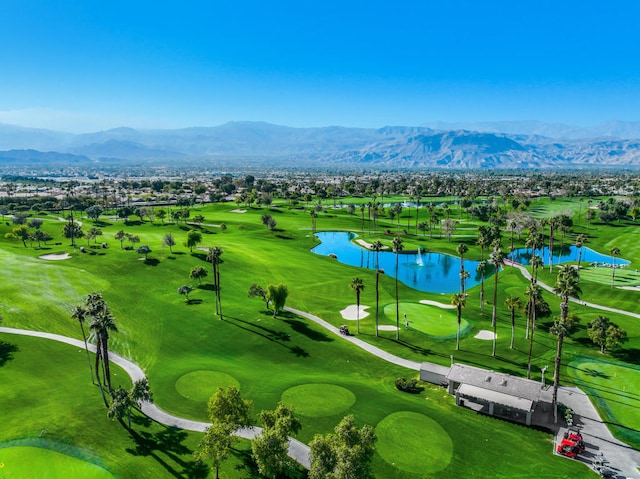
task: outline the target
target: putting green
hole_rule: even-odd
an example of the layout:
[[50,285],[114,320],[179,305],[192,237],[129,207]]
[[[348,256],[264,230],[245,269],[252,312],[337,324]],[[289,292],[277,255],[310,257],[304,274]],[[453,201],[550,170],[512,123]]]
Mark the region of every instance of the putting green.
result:
[[290,388],[283,392],[281,399],[283,403],[294,407],[296,414],[311,417],[321,417],[335,415],[340,413],[350,408],[356,402],[356,396],[349,390],[340,386],[329,384],[305,384]]
[[108,479],[114,477],[110,472],[99,466],[74,457],[43,448],[28,446],[17,446],[13,447],[0,448],[0,478],[40,478],[47,479],[77,477],[96,479]]
[[229,386],[234,386],[239,389],[241,384],[233,377],[222,372],[207,370],[199,370],[190,372],[180,377],[175,384],[175,388],[180,395],[188,399],[195,401],[208,401],[218,387],[225,388]]
[[394,467],[403,471],[424,474],[436,473],[446,468],[452,460],[453,454],[453,443],[447,432],[435,421],[429,417],[415,412],[405,411],[400,411],[387,416],[379,422],[375,429],[378,438],[376,450],[385,461]]
[[[455,337],[457,333],[457,313],[455,309],[445,309],[433,306],[417,303],[403,302],[399,303],[400,327],[404,329],[404,314],[406,314],[410,329],[417,330],[434,337],[443,338]],[[384,308],[384,315],[395,324],[396,312],[396,307],[395,303],[389,303]],[[469,324],[463,317],[461,323],[461,334],[466,333],[469,328]]]

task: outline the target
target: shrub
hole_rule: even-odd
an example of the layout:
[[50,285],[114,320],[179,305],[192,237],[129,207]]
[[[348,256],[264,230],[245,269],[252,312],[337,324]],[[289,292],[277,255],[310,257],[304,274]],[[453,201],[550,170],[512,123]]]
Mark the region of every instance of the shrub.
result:
[[418,379],[407,379],[403,377],[400,377],[395,380],[395,385],[397,389],[401,391],[416,394],[423,390],[418,384]]

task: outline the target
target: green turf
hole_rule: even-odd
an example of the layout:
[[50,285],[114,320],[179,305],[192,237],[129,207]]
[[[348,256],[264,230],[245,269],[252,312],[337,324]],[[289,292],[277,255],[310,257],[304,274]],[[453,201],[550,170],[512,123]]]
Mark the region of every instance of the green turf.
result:
[[349,390],[343,387],[330,384],[305,384],[290,388],[282,393],[282,402],[293,406],[297,414],[304,416],[315,417],[330,416],[346,412],[356,401],[356,396]]
[[106,479],[114,477],[110,472],[97,465],[51,450],[34,447],[19,446],[15,447],[0,448],[0,477],[5,478],[27,479],[31,478],[46,479],[84,478],[89,479]]
[[187,399],[206,403],[214,391],[219,387],[224,389],[230,386],[240,389],[240,383],[233,377],[225,373],[217,371],[203,371],[201,370],[188,373],[180,377],[176,382],[175,386],[178,393]]
[[[417,473],[421,475],[435,473],[443,470],[450,464],[453,454],[453,444],[451,438],[438,422],[425,415],[407,411],[401,411],[389,415],[377,424],[375,431],[378,438],[377,446],[383,459],[394,467],[407,472]],[[429,439],[429,447],[424,447],[426,434]]]
[[[400,327],[404,329],[404,314],[406,314],[410,329],[422,332],[435,338],[450,338],[455,337],[457,330],[457,314],[455,310],[441,308],[434,306],[416,303],[399,302]],[[395,302],[386,305],[383,310],[386,318],[389,323],[395,324],[396,308]],[[469,323],[462,317],[461,324],[461,335],[465,334],[469,328]]]

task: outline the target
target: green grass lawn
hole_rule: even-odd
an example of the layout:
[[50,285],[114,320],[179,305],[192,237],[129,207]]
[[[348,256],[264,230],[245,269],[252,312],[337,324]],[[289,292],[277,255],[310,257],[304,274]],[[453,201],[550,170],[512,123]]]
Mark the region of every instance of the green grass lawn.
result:
[[[309,253],[315,244],[308,212],[301,209],[247,209],[246,213],[233,212],[237,205],[221,204],[194,209],[205,217],[202,246],[219,246],[224,250],[221,268],[223,322],[216,317],[210,267],[202,250],[183,247],[189,226],[159,223],[126,224],[119,222],[103,227],[107,249],[89,247],[86,254],[72,248],[59,237],[62,223],[48,221],[42,226],[57,238],[48,246],[38,250],[3,238],[10,227],[0,223],[0,272],[2,325],[49,331],[80,338],[79,326],[69,317],[90,291],[101,291],[116,317],[119,332],[111,335],[111,348],[139,363],[148,374],[157,405],[173,413],[205,421],[207,400],[217,385],[240,385],[243,396],[254,401],[255,411],[274,408],[279,400],[291,401],[299,412],[303,427],[298,438],[308,443],[316,433],[330,432],[345,414],[353,413],[360,424],[374,425],[382,437],[373,463],[378,478],[463,477],[491,470],[489,477],[526,477],[535,465],[537,477],[586,477],[585,466],[551,456],[550,435],[486,417],[455,406],[452,398],[439,388],[428,388],[419,396],[397,392],[393,380],[413,373],[374,358],[306,320],[287,313],[274,320],[260,298],[247,299],[249,285],[285,283],[289,289],[288,305],[317,315],[336,325],[344,323],[339,311],[356,300],[347,284],[357,275],[366,282],[360,303],[371,307],[360,323],[360,338],[404,358],[448,365],[452,353],[458,361],[523,376],[528,350],[522,314],[516,313],[516,349],[508,349],[512,324],[503,299],[514,294],[523,297],[527,283],[513,267],[501,271],[497,303],[498,355],[491,358],[491,342],[473,338],[480,329],[491,329],[493,277],[487,279],[483,314],[479,302],[479,286],[468,291],[460,350],[455,352],[456,312],[418,303],[425,298],[448,304],[451,296],[425,293],[400,285],[401,340],[395,340],[395,331],[382,331],[375,337],[375,273]],[[58,370],[43,378],[32,346],[39,341],[3,335],[0,340],[20,348],[0,369],[0,408],[14,412],[15,425],[0,431],[0,442],[35,438],[56,415],[59,402],[67,412],[88,410],[66,434],[63,427],[48,429],[51,439],[94,450],[107,470],[119,477],[134,477],[133,471],[144,470],[148,477],[167,477],[167,464],[183,478],[199,435],[185,433],[183,455],[153,450],[161,461],[151,455],[118,453],[137,447],[121,424],[107,420],[105,409],[89,382],[87,394],[77,392],[88,379],[87,363],[71,366],[76,349],[61,345],[50,347]],[[420,471],[409,469],[410,456],[398,452],[395,438],[406,435],[407,444],[420,450],[432,449],[428,433],[421,437],[409,424],[436,425],[450,438],[453,453],[448,464],[425,453]],[[581,329],[565,342],[566,364],[579,355],[598,362],[598,350],[587,342],[584,325],[599,313],[577,305],[570,307],[584,318]],[[553,364],[555,338],[548,333],[549,320],[542,320],[535,337],[533,356],[533,377],[539,379],[540,367]],[[318,229],[360,231],[361,216],[329,208],[317,218]],[[395,281],[389,274],[380,277],[381,324],[395,324]],[[123,250],[113,236],[120,228],[136,234],[151,247],[150,261],[140,261],[135,251]],[[455,254],[456,242],[422,235],[406,237],[407,249],[419,246]],[[636,321],[614,315],[610,317],[630,332],[630,340],[615,358],[633,360],[640,333]],[[31,409],[44,382],[60,376],[73,383],[49,392],[47,405],[34,415]],[[200,285],[188,278],[190,268],[202,264],[210,272]],[[68,251],[74,257],[64,261],[44,261],[39,254]],[[503,444],[518,444],[518,456],[507,462],[500,450]],[[615,297],[596,298],[595,285],[585,289],[584,298],[596,302],[618,302]],[[278,222],[276,231],[269,232],[259,219],[267,210]],[[188,305],[176,290],[185,283],[195,287]],[[177,243],[172,252],[160,244],[165,234],[172,233]],[[164,428],[150,424],[142,437],[156,437]],[[225,468],[246,467],[242,451]],[[546,294],[555,315],[559,313],[558,299]],[[603,407],[618,408],[612,397],[603,397]],[[77,368],[81,376],[67,379],[64,370]],[[469,257],[480,257],[480,250],[470,241]],[[394,229],[396,223],[382,219],[380,228]],[[403,312],[407,312],[411,328],[404,331]],[[595,236],[588,246],[604,251]],[[615,237],[603,235],[602,241],[610,243]],[[222,223],[227,225],[226,232],[213,225]],[[78,401],[65,404],[75,392]],[[633,260],[633,249],[622,256]],[[244,471],[228,477],[246,477]],[[23,370],[29,381],[21,383]],[[379,236],[388,245],[390,236]],[[633,235],[631,226],[622,233]],[[622,299],[628,293],[616,290]],[[367,241],[378,236],[365,234]]]

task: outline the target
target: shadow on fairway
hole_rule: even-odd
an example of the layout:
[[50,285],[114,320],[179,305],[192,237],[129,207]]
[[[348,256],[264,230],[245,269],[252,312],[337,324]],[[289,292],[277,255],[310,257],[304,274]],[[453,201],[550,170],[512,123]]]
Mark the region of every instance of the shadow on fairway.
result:
[[[290,346],[283,343],[291,341],[291,335],[289,334],[243,320],[235,317],[225,316],[227,322],[247,331],[261,336],[266,339],[282,346],[288,349],[298,357],[308,357],[311,355],[300,346]],[[268,317],[272,317],[270,313]]]
[[8,342],[0,341],[0,368],[8,361],[13,359],[13,354],[19,350],[17,346]]
[[144,264],[151,266],[156,266],[161,262],[157,259],[153,258],[149,258],[145,260],[144,259]]
[[323,342],[331,342],[335,340],[323,332],[314,330],[309,328],[307,324],[299,320],[295,319],[286,319],[282,322],[289,324],[295,332],[304,335],[310,339],[314,341]]
[[612,356],[619,360],[633,364],[640,365],[640,349],[632,348],[622,348],[612,352]]
[[[145,431],[138,432],[133,429],[127,428],[124,421],[120,421],[123,426],[129,433],[135,444],[135,448],[127,448],[126,451],[132,455],[150,457],[157,461],[171,476],[182,479],[189,478],[197,479],[206,477],[209,471],[207,466],[199,461],[185,460],[180,456],[187,455],[191,455],[193,452],[182,443],[187,437],[187,432],[174,427],[165,427],[160,431],[152,433]],[[160,452],[174,463],[173,465],[159,455]]]

